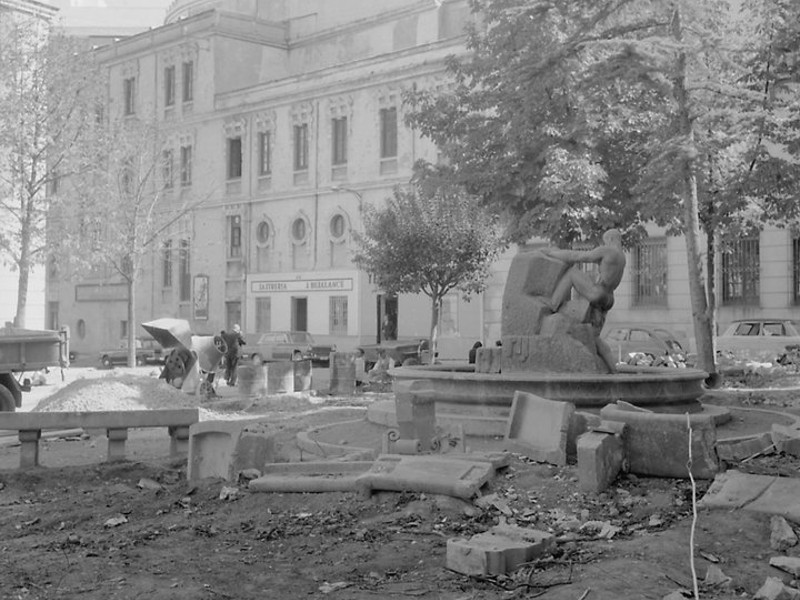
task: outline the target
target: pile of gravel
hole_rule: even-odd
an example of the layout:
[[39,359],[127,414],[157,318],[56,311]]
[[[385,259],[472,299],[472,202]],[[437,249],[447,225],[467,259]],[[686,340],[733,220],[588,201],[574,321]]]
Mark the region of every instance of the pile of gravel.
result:
[[198,407],[200,400],[197,396],[187,394],[168,384],[162,379],[132,375],[110,374],[106,377],[77,379],[42,400],[33,408],[33,412],[90,411],[103,411],[184,408]]

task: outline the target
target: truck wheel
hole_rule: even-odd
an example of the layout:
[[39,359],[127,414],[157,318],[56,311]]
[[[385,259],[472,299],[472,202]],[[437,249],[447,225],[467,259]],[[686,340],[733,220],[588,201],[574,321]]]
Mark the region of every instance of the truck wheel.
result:
[[113,364],[108,356],[103,356],[101,360],[102,365],[106,368],[112,368]]
[[15,401],[11,391],[4,386],[0,384],[0,411],[5,412],[15,412]]

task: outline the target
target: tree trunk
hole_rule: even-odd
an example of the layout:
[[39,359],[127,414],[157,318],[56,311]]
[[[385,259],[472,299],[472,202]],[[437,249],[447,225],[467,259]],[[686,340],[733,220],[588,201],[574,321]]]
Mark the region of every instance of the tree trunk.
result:
[[[713,336],[703,274],[702,256],[700,250],[699,208],[695,160],[696,152],[692,119],[690,113],[689,99],[685,84],[686,76],[686,53],[681,49],[678,53],[674,90],[679,116],[679,132],[684,137],[686,145],[681,166],[684,185],[683,196],[684,218],[684,229],[687,257],[691,303],[699,367],[709,373],[712,382],[716,371],[713,347]],[[680,5],[674,3],[671,27],[672,36],[678,44],[682,44],[682,29]]]
[[127,329],[128,366],[132,367],[136,366],[136,331],[134,323],[135,307],[135,277],[130,277],[127,281],[128,294],[127,315],[128,324]]
[[432,312],[431,319],[430,340],[429,344],[430,348],[430,364],[434,364],[437,352],[438,342],[438,328],[442,299],[441,295],[435,295],[432,299]]
[[19,271],[18,276],[17,303],[16,314],[14,320],[15,327],[25,328],[27,320],[27,302],[31,264],[30,251],[31,241],[30,226],[27,219],[24,220],[20,234],[20,250],[19,261],[17,265]]

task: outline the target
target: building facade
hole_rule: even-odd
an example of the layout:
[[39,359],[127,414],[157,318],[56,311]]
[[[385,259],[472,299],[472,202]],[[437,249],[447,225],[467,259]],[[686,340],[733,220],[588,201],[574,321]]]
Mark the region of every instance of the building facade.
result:
[[[170,135],[164,151],[163,188],[167,201],[196,207],[168,227],[140,279],[136,324],[160,317],[186,318],[197,333],[213,333],[239,322],[246,333],[292,329],[305,330],[344,349],[388,337],[428,337],[431,305],[425,296],[386,297],[351,261],[352,233],[361,229],[360,208],[365,203],[380,205],[396,186],[407,183],[416,159],[436,160],[436,148],[403,123],[403,90],[442,84],[446,56],[463,51],[463,29],[471,17],[466,0],[177,0],[168,8],[166,24],[97,50],[108,71],[109,115],[157,120]],[[718,324],[751,314],[797,317],[800,298],[797,236],[786,230],[772,229],[719,250],[717,276]],[[693,333],[684,241],[652,228],[650,240],[629,252],[627,269],[608,323],[659,323],[691,341]],[[47,297],[50,317],[73,328],[73,347],[87,353],[118,342],[127,327],[125,287],[118,282],[103,278],[76,283],[48,279]],[[514,248],[498,261],[486,292],[465,303],[456,293],[446,300],[442,310],[440,357],[464,359],[473,343],[499,340],[504,285]]]
[[[164,150],[163,192],[167,203],[193,204],[196,208],[169,226],[140,281],[136,324],[159,317],[186,318],[197,333],[212,333],[239,323],[246,333],[291,329],[306,330],[322,341],[332,341],[344,349],[385,337],[428,337],[430,326],[430,303],[424,296],[385,297],[351,261],[352,232],[361,229],[360,208],[364,203],[379,204],[399,185],[407,183],[416,159],[436,160],[436,148],[403,124],[402,92],[416,85],[431,86],[442,77],[445,57],[463,49],[463,30],[470,16],[466,1],[351,0],[334,4],[324,1],[174,2],[164,25],[97,50],[109,73],[109,114],[114,118],[134,117],[159,122],[170,138]],[[125,286],[104,279],[67,282],[54,277],[48,283],[48,304],[73,331],[73,347],[86,353],[117,342],[127,329]],[[466,355],[468,348],[482,336],[480,302],[465,302],[455,295],[444,306],[443,351]]]

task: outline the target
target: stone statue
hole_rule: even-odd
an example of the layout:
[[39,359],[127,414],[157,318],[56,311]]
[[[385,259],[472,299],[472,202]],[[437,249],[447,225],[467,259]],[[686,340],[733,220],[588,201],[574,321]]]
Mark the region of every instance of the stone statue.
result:
[[[609,347],[600,337],[605,321],[606,314],[614,305],[614,292],[620,283],[626,263],[626,258],[622,251],[621,234],[618,229],[609,229],[603,236],[603,245],[587,251],[566,250],[547,248],[541,251],[547,256],[563,261],[571,266],[562,277],[552,295],[549,304],[555,314],[570,297],[573,289],[590,303],[590,311],[588,321],[592,326],[595,334],[598,354],[610,372],[616,372],[616,362]],[[598,274],[595,281],[578,267],[576,263],[598,263]]]
[[[512,261],[503,298],[502,329],[503,347],[498,366],[501,372],[525,371],[607,373],[616,371],[616,362],[608,346],[600,337],[607,313],[614,304],[614,293],[621,280],[626,262],[621,246],[621,233],[612,228],[603,235],[603,245],[588,251],[565,250],[549,248],[519,253]],[[577,263],[597,263],[598,275],[594,279],[580,269]],[[479,365],[476,370],[495,369],[492,365]],[[577,294],[571,298],[573,289]]]

